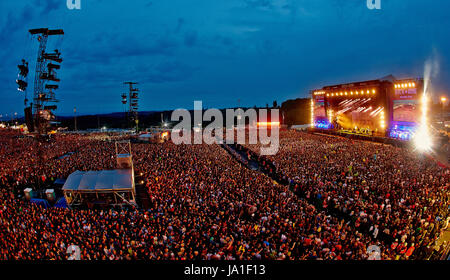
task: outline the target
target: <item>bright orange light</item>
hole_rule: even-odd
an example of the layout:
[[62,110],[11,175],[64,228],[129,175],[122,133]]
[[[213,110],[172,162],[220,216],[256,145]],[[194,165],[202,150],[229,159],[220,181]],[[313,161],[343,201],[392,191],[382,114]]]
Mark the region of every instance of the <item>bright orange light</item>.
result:
[[445,103],[447,99],[445,99],[447,98],[443,96],[442,98],[441,96],[441,102],[444,103]]
[[257,122],[257,126],[279,126],[280,124],[280,122]]

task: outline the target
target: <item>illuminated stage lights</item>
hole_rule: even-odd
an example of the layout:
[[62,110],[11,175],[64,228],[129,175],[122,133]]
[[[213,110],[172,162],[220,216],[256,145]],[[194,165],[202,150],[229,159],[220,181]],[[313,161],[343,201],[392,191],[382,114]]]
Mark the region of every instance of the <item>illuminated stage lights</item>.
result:
[[330,123],[325,120],[321,120],[314,124],[314,128],[315,127],[322,129],[329,129],[333,126]]
[[386,125],[385,122],[384,111],[381,111],[380,114],[381,115],[380,118],[380,125],[382,129],[384,129]]
[[[269,126],[267,127],[274,126],[280,126],[280,122],[257,122],[257,126],[259,127],[260,126],[266,127]],[[163,137],[168,135],[168,133],[166,132],[162,135]]]
[[415,82],[410,82],[406,83],[396,84],[394,86],[395,89],[406,88],[415,88],[416,86]]
[[377,90],[375,89],[369,89],[365,90],[357,91],[353,91],[347,92],[349,91],[342,92],[330,93],[326,93],[326,96],[329,97],[349,96],[362,95],[368,95],[372,94],[372,95],[376,94]]
[[418,150],[423,152],[431,150],[432,146],[432,141],[431,137],[429,133],[428,126],[427,114],[428,108],[428,98],[426,94],[426,92],[425,91],[421,99],[422,103],[422,112],[421,121],[419,127],[413,137],[415,145]]
[[314,101],[315,100],[311,99],[311,127],[315,128],[314,127]]

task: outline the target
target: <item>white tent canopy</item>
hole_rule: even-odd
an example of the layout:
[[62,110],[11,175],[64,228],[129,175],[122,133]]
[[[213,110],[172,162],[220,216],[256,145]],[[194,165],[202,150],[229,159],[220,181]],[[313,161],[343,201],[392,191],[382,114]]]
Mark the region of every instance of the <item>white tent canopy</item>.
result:
[[63,187],[63,191],[82,192],[87,192],[94,191],[92,192],[113,191],[125,191],[133,189],[133,178],[131,169],[119,169],[115,170],[111,170],[91,171],[84,172],[80,171],[76,171],[69,175]]

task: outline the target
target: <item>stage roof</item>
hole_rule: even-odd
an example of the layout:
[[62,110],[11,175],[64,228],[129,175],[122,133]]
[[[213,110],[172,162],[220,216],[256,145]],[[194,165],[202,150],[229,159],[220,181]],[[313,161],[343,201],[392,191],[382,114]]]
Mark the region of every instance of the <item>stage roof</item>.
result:
[[62,189],[65,191],[84,192],[100,192],[132,190],[133,186],[133,182],[132,173],[131,169],[118,169],[116,170],[86,171],[88,172],[78,171],[78,170],[69,175]]

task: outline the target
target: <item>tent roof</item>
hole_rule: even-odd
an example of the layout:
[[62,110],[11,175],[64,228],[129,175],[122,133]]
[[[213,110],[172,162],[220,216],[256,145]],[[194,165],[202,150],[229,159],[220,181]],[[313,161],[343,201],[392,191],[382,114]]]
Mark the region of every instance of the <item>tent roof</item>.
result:
[[86,172],[76,171],[69,175],[62,189],[65,191],[106,191],[127,190],[131,190],[133,187],[133,178],[131,169],[118,169],[116,170],[88,171]]
[[152,137],[154,135],[150,133],[145,133],[147,134],[142,134],[138,136],[144,138]]

